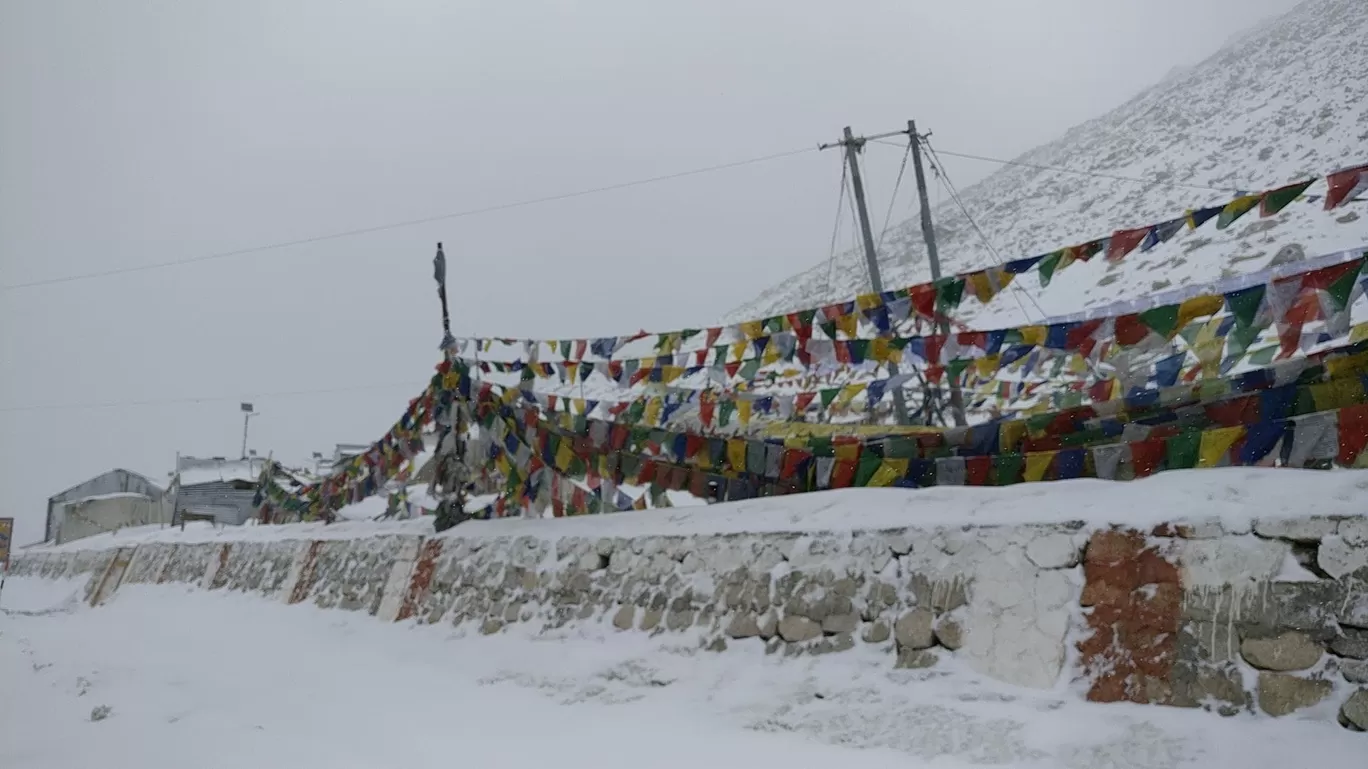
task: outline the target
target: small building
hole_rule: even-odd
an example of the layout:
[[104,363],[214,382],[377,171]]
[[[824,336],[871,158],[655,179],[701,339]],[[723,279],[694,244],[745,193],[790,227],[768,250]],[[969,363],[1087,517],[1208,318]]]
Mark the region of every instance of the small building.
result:
[[[168,494],[173,500],[172,522],[179,523],[186,512],[199,516],[211,516],[217,525],[241,525],[254,516],[257,509],[254,500],[259,480],[267,460],[256,457],[230,460],[222,457],[200,458],[180,456]],[[302,485],[301,479],[276,463],[273,469],[279,483],[286,489],[295,489]]]
[[48,500],[45,534],[45,542],[59,544],[127,527],[171,523],[171,506],[164,490],[144,476],[122,469],[115,469],[62,491]]

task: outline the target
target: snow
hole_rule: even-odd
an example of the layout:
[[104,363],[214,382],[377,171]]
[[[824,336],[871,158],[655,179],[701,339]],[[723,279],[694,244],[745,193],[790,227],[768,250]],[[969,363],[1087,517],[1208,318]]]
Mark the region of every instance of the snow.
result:
[[33,769],[99,766],[165,769],[184,767],[444,767],[458,764],[613,768],[783,765],[791,768],[842,765],[952,769],[983,764],[1044,769],[1139,769],[1190,766],[1282,769],[1304,765],[1308,755],[1327,767],[1359,765],[1363,738],[1324,720],[1227,717],[1173,708],[1086,704],[1064,681],[1048,692],[1021,690],[977,677],[949,657],[928,671],[893,671],[889,656],[869,648],[838,654],[790,658],[764,655],[759,641],[735,642],[723,653],[702,652],[669,639],[594,627],[555,636],[465,636],[448,627],[381,624],[368,615],[280,604],[241,594],[199,593],[169,586],[124,586],[108,605],[93,610],[71,601],[74,585],[15,578],[0,603],[0,676],[7,690],[0,702],[0,766]]
[[[1165,472],[1149,478],[1127,482],[1083,479],[1002,487],[936,487],[924,489],[869,488],[838,490],[717,504],[564,518],[513,518],[465,522],[448,533],[463,537],[535,536],[545,538],[572,536],[614,537],[781,532],[839,532],[916,527],[995,526],[1079,522],[1097,527],[1115,523],[1144,528],[1179,521],[1219,521],[1228,532],[1249,531],[1255,518],[1277,519],[1303,517],[1311,504],[1319,516],[1358,516],[1368,495],[1368,472],[1352,470],[1326,471],[1279,468],[1212,468]],[[273,526],[217,527],[197,523],[181,528],[137,527],[52,547],[34,548],[31,552],[56,552],[107,548],[153,542],[265,541],[287,539],[342,539],[383,534],[428,534],[433,530],[430,518],[412,520],[290,524]]]
[[[1320,177],[1306,194],[1324,194],[1324,174],[1368,161],[1362,134],[1368,110],[1368,54],[1359,43],[1368,32],[1368,5],[1360,0],[1308,0],[1286,15],[1236,35],[1210,59],[1169,77],[1115,109],[1016,159],[1029,165],[1002,166],[984,180],[960,191],[973,224],[943,192],[933,214],[944,272],[960,272],[1040,254],[1108,235],[1116,229],[1144,226],[1180,216],[1185,210],[1229,202],[1236,190],[1259,191],[1313,176]],[[1045,289],[1034,274],[1023,276],[986,306],[966,300],[957,319],[982,329],[1021,324],[1185,285],[1198,285],[1368,243],[1368,211],[1361,202],[1327,213],[1320,202],[1300,201],[1267,220],[1252,212],[1223,232],[1213,222],[1183,234],[1147,253],[1134,253],[1117,266],[1100,258],[1062,270]],[[825,262],[781,281],[729,316],[731,323],[843,300],[869,290],[860,248],[837,254],[835,268]],[[885,287],[902,287],[930,280],[918,219],[914,217],[890,227],[880,259]],[[895,166],[904,150],[873,142],[865,163]],[[975,154],[975,148],[958,146],[952,137],[932,139],[939,148]],[[972,161],[948,157],[951,180]],[[1150,180],[1146,184],[1116,180],[1117,176]]]

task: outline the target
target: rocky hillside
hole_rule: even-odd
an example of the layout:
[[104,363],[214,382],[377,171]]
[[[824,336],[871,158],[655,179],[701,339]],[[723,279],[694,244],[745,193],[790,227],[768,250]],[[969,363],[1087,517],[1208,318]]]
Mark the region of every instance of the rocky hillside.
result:
[[[948,196],[933,212],[944,271],[956,272],[1043,253],[1110,234],[1115,229],[1142,226],[1171,218],[1189,209],[1227,202],[1240,191],[1259,191],[1368,160],[1368,0],[1308,0],[1289,13],[1236,36],[1219,52],[1194,67],[1178,70],[1122,106],[1015,160],[1027,165],[1007,166],[960,193],[982,236]],[[982,327],[1032,321],[1179,286],[1254,271],[1305,256],[1368,245],[1368,204],[1356,203],[1331,214],[1323,211],[1319,203],[1297,202],[1273,218],[1259,219],[1256,211],[1222,232],[1212,222],[1113,267],[1100,258],[1058,273],[1047,290],[1030,274],[983,309],[967,301],[965,318]],[[783,281],[731,314],[729,321],[766,316],[849,297],[869,289],[860,253],[840,253],[832,270],[826,262]],[[905,286],[930,279],[919,224],[913,218],[891,228],[880,255],[887,287]],[[897,149],[870,145],[865,152],[888,154],[896,163]],[[1094,176],[1030,167],[1049,166],[1100,175]],[[952,150],[952,137],[936,137]],[[1322,180],[1308,194],[1325,191]]]

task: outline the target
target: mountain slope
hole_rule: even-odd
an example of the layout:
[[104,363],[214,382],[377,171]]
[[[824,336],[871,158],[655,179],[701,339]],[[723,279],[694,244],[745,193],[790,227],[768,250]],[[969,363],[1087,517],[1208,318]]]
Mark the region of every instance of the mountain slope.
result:
[[[960,193],[982,236],[949,197],[933,213],[944,272],[960,272],[1091,240],[1121,228],[1144,226],[1179,215],[1186,209],[1224,203],[1241,191],[1258,191],[1368,161],[1368,48],[1368,3],[1363,0],[1309,0],[1282,17],[1258,25],[1195,67],[1179,70],[1110,113],[1069,130],[1059,139],[1032,151]],[[1062,271],[1045,290],[1028,274],[984,308],[971,301],[961,307],[961,320],[983,327],[1032,321],[1179,286],[1253,272],[1305,256],[1368,245],[1368,205],[1357,203],[1329,214],[1318,203],[1298,202],[1266,221],[1253,212],[1223,232],[1210,223],[1113,267],[1100,258]],[[853,249],[786,280],[730,314],[730,322],[815,306],[869,290],[861,253]],[[918,221],[913,217],[891,228],[879,254],[885,286],[893,288],[930,279]],[[1031,167],[1044,166],[1153,181],[1145,183]],[[897,153],[895,149],[871,145],[865,153]],[[1322,180],[1308,194],[1325,191]]]

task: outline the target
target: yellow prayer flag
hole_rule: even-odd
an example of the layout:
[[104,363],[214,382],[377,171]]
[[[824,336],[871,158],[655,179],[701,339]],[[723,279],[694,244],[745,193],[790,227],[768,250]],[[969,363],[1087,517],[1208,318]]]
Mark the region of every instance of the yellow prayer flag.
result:
[[734,438],[727,441],[727,453],[728,461],[732,468],[737,471],[745,471],[746,467],[747,441],[744,439]]
[[1043,481],[1058,451],[1047,451],[1043,452],[1025,452],[1025,464],[1023,477],[1025,482],[1036,482]]
[[837,404],[844,407],[848,407],[857,396],[866,389],[865,383],[852,383],[844,386],[837,398]]
[[1326,411],[1354,405],[1363,402],[1365,395],[1364,385],[1361,377],[1341,377],[1319,384],[1309,386],[1316,411]]
[[656,425],[662,409],[662,402],[660,398],[656,397],[649,397],[646,402],[643,414],[643,420],[647,425]]
[[1176,328],[1182,329],[1193,320],[1221,312],[1224,306],[1224,298],[1219,295],[1205,295],[1191,298],[1181,303],[1178,310]]
[[1217,467],[1222,459],[1245,433],[1247,429],[1243,426],[1233,426],[1205,430],[1202,432],[1197,467],[1202,468]]
[[871,487],[887,487],[891,486],[906,475],[910,461],[904,457],[899,459],[884,459],[880,465],[870,478],[867,485]]
[[1207,377],[1218,376],[1221,359],[1225,348],[1225,340],[1221,338],[1201,339],[1192,347],[1194,354],[1198,357],[1202,372],[1202,376]]
[[1016,450],[1016,446],[1026,434],[1027,426],[1025,420],[1009,420],[1001,423],[999,430],[1000,450],[1004,452],[1011,452]]
[[984,377],[991,377],[1000,367],[1000,355],[989,355],[974,360],[975,369],[977,374]]
[[890,353],[892,349],[889,339],[881,337],[872,340],[870,344],[867,359],[879,362],[886,362],[890,360]]
[[990,301],[997,292],[995,287],[992,284],[986,271],[981,271],[970,274],[966,279],[966,282],[977,299],[982,303],[986,303]]
[[1331,378],[1338,378],[1368,368],[1368,352],[1364,352],[1346,356],[1326,359],[1325,363],[1327,375]]
[[563,471],[568,470],[574,459],[574,454],[569,441],[563,439],[558,448],[555,458],[557,468]]
[[1021,334],[1023,344],[1039,346],[1045,345],[1047,339],[1048,327],[1042,325],[1023,326],[1019,330]]

